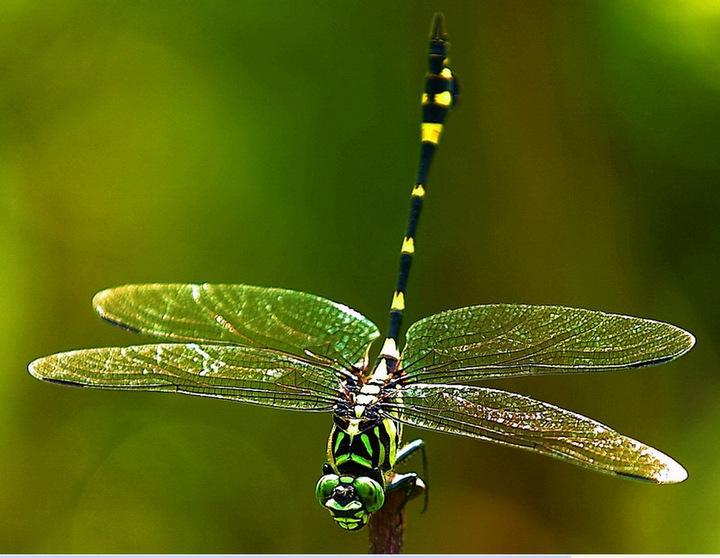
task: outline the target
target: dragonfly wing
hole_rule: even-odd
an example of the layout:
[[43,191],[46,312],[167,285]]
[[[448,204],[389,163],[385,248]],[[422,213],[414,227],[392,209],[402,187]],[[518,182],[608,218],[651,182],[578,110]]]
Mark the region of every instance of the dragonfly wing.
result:
[[437,314],[416,322],[408,329],[402,361],[408,381],[454,383],[488,378],[546,374],[562,372],[592,372],[644,366],[662,363],[682,355],[694,345],[694,336],[673,325],[651,320],[569,307],[497,304],[462,308]]
[[188,343],[184,344],[161,344],[80,350],[56,354],[36,360],[29,365],[29,372],[39,379],[78,386],[109,389],[175,392],[226,399],[267,406],[314,411],[330,411],[337,399],[339,381],[335,371],[329,367],[283,353],[250,347]]
[[620,434],[599,422],[575,413],[519,394],[481,387],[469,386],[417,384],[401,389],[402,403],[397,411],[401,422],[428,430],[439,431],[510,445],[567,460],[573,463],[602,472],[664,484],[682,482],[687,476],[685,469],[671,458],[655,449]]
[[134,331],[169,340],[184,341],[206,341],[262,347],[270,347],[301,356],[306,350],[346,364],[353,364],[363,357],[372,341],[381,335],[374,323],[357,312],[341,304],[309,294],[290,290],[239,285],[209,284],[148,284],[124,286],[103,291],[94,296],[93,305],[100,316],[111,322]]

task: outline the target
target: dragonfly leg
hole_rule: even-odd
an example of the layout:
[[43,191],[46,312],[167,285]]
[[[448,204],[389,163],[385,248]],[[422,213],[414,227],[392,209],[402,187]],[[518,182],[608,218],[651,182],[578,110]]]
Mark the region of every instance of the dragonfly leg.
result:
[[401,464],[418,451],[422,452],[421,453],[423,468],[423,478],[427,478],[427,459],[424,439],[416,439],[400,448],[399,449],[396,456],[396,464]]
[[405,493],[406,500],[407,500],[417,497],[421,492],[425,494],[425,504],[423,510],[424,512],[427,508],[427,487],[423,480],[415,473],[396,473],[392,480],[388,485],[386,490],[389,492],[399,490]]
[[[424,499],[423,512],[427,511],[429,495],[428,470],[428,465],[425,444],[422,439],[416,439],[402,447],[398,450],[396,458],[396,465],[404,462],[420,450],[422,461],[422,478],[414,474],[416,481],[411,488],[417,487],[419,490],[423,490],[424,494]],[[396,479],[399,483],[411,481],[404,481],[401,477],[406,475],[398,475],[389,486],[388,490],[390,490],[396,482]]]

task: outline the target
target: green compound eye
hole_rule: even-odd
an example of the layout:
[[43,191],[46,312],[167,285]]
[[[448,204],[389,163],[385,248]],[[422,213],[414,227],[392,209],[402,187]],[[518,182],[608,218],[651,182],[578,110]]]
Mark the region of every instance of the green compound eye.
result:
[[338,485],[340,481],[338,476],[333,474],[328,474],[320,478],[316,486],[315,492],[318,502],[323,506],[327,500],[331,498],[333,491]]
[[368,477],[357,477],[353,483],[353,485],[365,509],[368,513],[372,513],[380,509],[384,503],[384,491],[381,485],[376,481]]

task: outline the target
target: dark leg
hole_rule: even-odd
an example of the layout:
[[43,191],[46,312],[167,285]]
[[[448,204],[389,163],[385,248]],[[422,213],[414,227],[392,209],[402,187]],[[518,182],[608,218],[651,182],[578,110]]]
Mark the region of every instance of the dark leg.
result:
[[[396,465],[400,464],[408,460],[411,456],[420,451],[422,460],[422,478],[415,473],[405,474],[397,474],[388,487],[388,491],[394,488],[404,488],[408,493],[408,497],[413,497],[417,495],[421,489],[424,493],[424,501],[423,512],[427,511],[429,494],[428,487],[428,468],[425,444],[422,439],[416,439],[402,447],[398,450],[396,458]],[[412,479],[407,477],[413,477]]]
[[416,439],[400,448],[397,453],[396,458],[396,465],[404,462],[419,450],[421,452],[423,471],[422,476],[424,479],[428,479],[428,470],[426,450],[424,441],[421,439]]
[[422,491],[426,491],[426,486],[422,479],[415,473],[396,473],[386,490],[388,492],[399,490],[403,491],[406,493],[408,500],[418,495]]
[[[422,484],[425,495],[425,499],[423,503],[423,512],[427,511],[429,494],[428,470],[427,461],[427,454],[425,451],[425,443],[422,439],[417,439],[405,445],[398,450],[397,456],[395,459],[395,466],[406,461],[419,451],[422,458],[423,467],[422,478],[418,477],[415,475]],[[395,480],[389,484],[392,486],[395,484]],[[397,478],[405,475],[397,475]]]

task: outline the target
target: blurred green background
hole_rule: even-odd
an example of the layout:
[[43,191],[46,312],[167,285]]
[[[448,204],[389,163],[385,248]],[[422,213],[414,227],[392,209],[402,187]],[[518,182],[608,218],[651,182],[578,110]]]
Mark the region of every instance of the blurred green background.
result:
[[687,483],[662,487],[614,479],[532,454],[445,435],[423,434],[429,446],[433,493],[427,514],[411,505],[405,548],[413,552],[720,552],[719,336],[720,204],[720,3],[714,0],[481,1],[49,2],[6,0],[0,5],[0,357],[0,552],[362,552],[367,535],[342,533],[313,499],[331,419],[198,398],[76,390],[40,383],[25,373],[30,359],[71,348],[137,343],[140,339],[102,323],[90,309],[90,297],[101,288],[136,282],[236,282],[304,290],[344,302],[385,326],[418,151],[418,104],[431,14],[441,9],[447,16],[453,66],[462,81],[462,103],[452,114],[433,173],[409,294],[407,321],[453,307],[494,301],[567,304],[666,320],[691,330],[700,342],[687,357],[666,366],[610,375],[530,379],[493,383],[575,409],[668,452],[690,470]]

